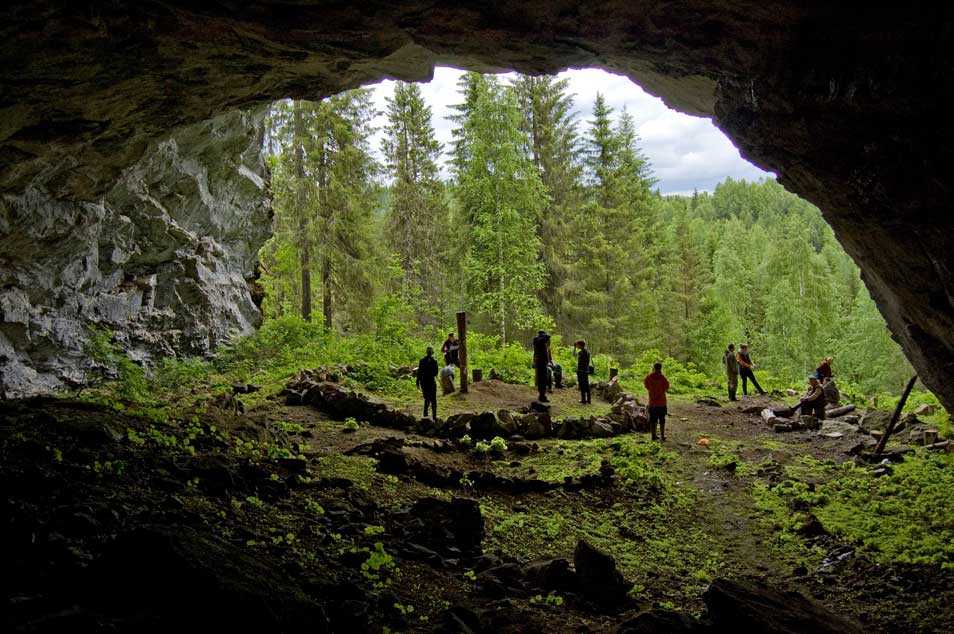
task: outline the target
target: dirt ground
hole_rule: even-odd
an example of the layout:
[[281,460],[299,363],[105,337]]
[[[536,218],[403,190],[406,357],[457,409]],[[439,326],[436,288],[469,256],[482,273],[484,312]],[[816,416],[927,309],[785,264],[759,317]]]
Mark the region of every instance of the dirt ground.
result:
[[[821,529],[796,543],[785,542],[754,497],[756,482],[778,482],[784,469],[809,456],[821,461],[844,462],[855,438],[828,439],[811,432],[774,433],[754,412],[773,401],[756,396],[718,407],[672,398],[666,443],[653,443],[643,434],[579,441],[549,439],[511,445],[497,456],[478,456],[447,441],[361,424],[355,432],[307,407],[287,406],[275,399],[243,415],[211,407],[173,425],[155,423],[85,405],[46,401],[4,408],[2,476],[9,489],[5,544],[17,575],[2,588],[17,606],[1,623],[34,631],[61,631],[30,627],[69,605],[104,631],[141,623],[116,607],[89,606],[48,581],[54,569],[89,574],[117,534],[141,524],[187,525],[221,544],[278,570],[307,596],[317,585],[338,607],[323,607],[335,632],[347,620],[336,611],[344,604],[362,614],[349,631],[434,631],[455,608],[481,615],[492,631],[614,631],[641,609],[656,608],[697,616],[704,613],[703,592],[714,577],[756,579],[812,597],[838,613],[860,620],[870,632],[944,632],[954,620],[954,574],[937,566],[880,565]],[[579,538],[612,555],[631,589],[634,604],[622,612],[595,611],[573,598],[529,592],[495,597],[480,575],[487,562],[523,564],[540,558],[572,558]],[[475,498],[483,518],[482,558],[473,567],[449,555],[422,560],[402,554],[407,509],[423,498],[449,499]],[[465,394],[439,397],[440,414],[515,408],[535,398],[531,387],[484,381]],[[609,403],[580,406],[574,389],[553,394],[553,418],[607,413]],[[412,467],[391,474],[382,468],[381,446],[397,443]],[[27,525],[68,544],[67,554],[37,538],[26,548]],[[90,521],[65,520],[56,510],[81,507]],[[376,543],[388,554],[374,559]],[[610,466],[613,473],[609,480],[598,475]]]

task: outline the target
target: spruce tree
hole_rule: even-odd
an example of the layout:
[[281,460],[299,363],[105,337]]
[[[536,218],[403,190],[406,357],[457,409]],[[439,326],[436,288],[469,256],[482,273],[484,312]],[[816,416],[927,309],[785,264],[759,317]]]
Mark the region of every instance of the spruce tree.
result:
[[582,203],[581,178],[582,167],[577,158],[579,142],[572,97],[568,92],[568,80],[544,76],[518,76],[512,83],[522,114],[521,128],[527,141],[526,151],[536,168],[547,194],[546,204],[541,206],[537,224],[541,247],[541,261],[544,267],[545,283],[540,292],[540,300],[547,313],[552,315],[562,330],[563,323],[561,289],[567,273],[567,258],[572,245],[567,230],[567,219],[573,210]]
[[387,123],[382,147],[388,173],[392,180],[385,235],[388,243],[395,252],[403,272],[401,295],[406,302],[416,306],[418,321],[423,324],[439,324],[447,315],[447,279],[449,228],[448,210],[444,197],[444,187],[440,180],[438,162],[442,153],[431,123],[431,108],[426,105],[417,84],[398,82],[392,97],[387,99]]
[[502,88],[495,78],[470,73],[462,83],[465,100],[459,110],[458,148],[463,150],[455,167],[456,187],[462,218],[466,219],[464,269],[469,301],[484,322],[500,334],[501,343],[506,344],[515,333],[528,330],[539,322],[542,315],[537,294],[544,282],[540,257],[540,244],[535,221],[544,202],[544,190],[536,168],[524,152],[525,140],[520,130],[521,115],[514,92]]

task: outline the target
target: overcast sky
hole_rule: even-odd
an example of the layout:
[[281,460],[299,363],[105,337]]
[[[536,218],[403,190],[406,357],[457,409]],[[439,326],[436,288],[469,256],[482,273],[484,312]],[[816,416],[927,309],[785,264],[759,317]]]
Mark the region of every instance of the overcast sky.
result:
[[[728,138],[708,119],[689,116],[670,109],[659,99],[647,93],[627,78],[594,69],[564,71],[557,76],[569,79],[569,91],[575,95],[575,106],[582,125],[590,118],[596,93],[602,93],[611,107],[618,111],[625,106],[635,119],[642,149],[649,159],[658,182],[656,186],[663,194],[690,193],[695,189],[711,192],[716,185],[727,177],[752,180],[773,176],[744,160]],[[435,69],[434,80],[421,86],[424,98],[432,109],[434,130],[446,153],[450,147],[452,122],[447,118],[451,113],[450,106],[461,101],[457,89],[457,81],[464,71],[440,67]],[[368,88],[373,89],[376,108],[383,113],[386,108],[385,99],[393,93],[394,81],[385,81]],[[381,130],[373,139],[373,148],[380,152]],[[374,124],[381,129],[386,122],[382,113]]]

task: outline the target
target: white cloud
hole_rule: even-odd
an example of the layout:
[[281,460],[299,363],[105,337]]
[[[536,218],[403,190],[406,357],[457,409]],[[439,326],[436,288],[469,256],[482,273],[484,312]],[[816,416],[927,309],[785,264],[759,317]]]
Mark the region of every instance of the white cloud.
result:
[[[713,190],[716,185],[727,177],[752,180],[775,177],[744,160],[728,138],[708,119],[689,116],[670,109],[661,100],[647,93],[627,78],[595,69],[565,71],[558,76],[569,80],[569,89],[575,96],[575,105],[582,131],[590,117],[597,92],[602,93],[611,107],[617,111],[625,107],[635,120],[642,150],[649,159],[660,191],[666,194]],[[452,123],[448,118],[453,112],[450,107],[460,100],[457,90],[457,81],[464,71],[439,66],[435,71],[433,81],[421,85],[422,94],[434,113],[433,123],[438,140],[443,144],[446,152],[450,148]],[[374,123],[379,127],[385,126],[385,100],[393,91],[394,81],[385,81],[372,86],[374,103],[381,114]],[[374,150],[379,151],[381,136],[380,130],[373,139]]]

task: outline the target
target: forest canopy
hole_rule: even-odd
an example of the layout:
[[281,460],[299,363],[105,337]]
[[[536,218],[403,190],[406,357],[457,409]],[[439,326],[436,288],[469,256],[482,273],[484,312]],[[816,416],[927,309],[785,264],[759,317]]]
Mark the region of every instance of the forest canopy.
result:
[[298,316],[344,335],[375,333],[384,315],[406,333],[436,346],[454,326],[454,312],[467,310],[472,328],[503,350],[511,341],[525,346],[538,327],[554,331],[565,343],[584,337],[591,349],[625,367],[654,356],[669,357],[712,377],[721,374],[721,356],[728,342],[748,342],[759,367],[796,385],[825,356],[834,356],[839,378],[863,392],[894,391],[913,373],[863,283],[858,268],[840,246],[817,208],[770,180],[750,182],[727,179],[710,192],[664,196],[654,189],[653,169],[641,150],[633,113],[613,110],[600,95],[587,117],[578,115],[564,79],[521,76],[505,81],[495,76],[467,73],[459,81],[452,146],[443,148],[435,136],[431,109],[416,84],[399,82],[388,102],[380,162],[371,146],[373,107],[367,88],[350,91],[320,102],[284,101],[272,105],[266,147],[271,167],[276,231],[261,253],[265,318]]

